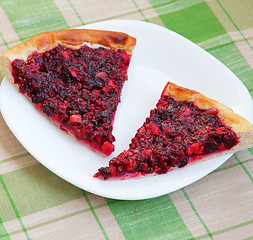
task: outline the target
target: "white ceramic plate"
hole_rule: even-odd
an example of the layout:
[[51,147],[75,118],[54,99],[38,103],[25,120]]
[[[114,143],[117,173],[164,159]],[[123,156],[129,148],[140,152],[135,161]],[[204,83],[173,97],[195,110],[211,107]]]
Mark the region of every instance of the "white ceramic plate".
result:
[[122,95],[122,101],[119,105],[115,120],[113,132],[116,138],[116,151],[109,157],[105,158],[93,152],[87,147],[56,127],[41,114],[34,107],[11,83],[4,79],[1,85],[0,94],[1,111],[7,124],[20,142],[32,155],[46,167],[62,178],[79,187],[95,194],[110,198],[130,200],[145,199],[163,195],[169,193],[192,183],[206,175],[224,163],[231,156],[225,156],[206,161],[161,175],[139,179],[105,181],[93,178],[93,174],[101,167],[107,165],[110,158],[119,154],[122,150],[127,149],[131,139],[149,114],[150,109],[154,108],[167,81],[171,81],[186,87],[194,89],[231,107],[234,111],[252,121],[253,107],[252,100],[247,90],[238,78],[220,62],[193,43],[179,35],[160,26],[144,22],[128,20],[113,20],[86,25],[85,28],[112,30],[125,32],[137,38],[137,43],[129,69],[129,79],[125,84]]

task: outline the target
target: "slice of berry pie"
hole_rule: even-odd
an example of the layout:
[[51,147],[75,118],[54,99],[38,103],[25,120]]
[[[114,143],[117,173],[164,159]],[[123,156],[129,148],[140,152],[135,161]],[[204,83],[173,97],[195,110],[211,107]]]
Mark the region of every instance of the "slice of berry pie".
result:
[[235,152],[249,147],[253,145],[253,127],[247,120],[233,112],[228,107],[197,92],[176,85],[172,83],[168,83],[163,91],[155,109],[151,110],[150,115],[142,126],[137,131],[129,146],[129,150],[124,151],[120,154],[109,161],[109,167],[101,167],[93,177],[99,177],[103,179],[114,178],[121,178],[121,179],[141,176],[149,174],[163,174],[177,167],[181,168],[189,164],[201,159],[222,154]]
[[131,55],[136,43],[136,39],[124,33],[105,31],[81,29],[56,31],[42,33],[25,42],[18,45],[12,48],[0,57],[0,68],[9,80],[19,87],[19,91],[27,96],[35,105],[42,112],[59,127],[86,144],[94,150],[106,155],[110,155],[114,149],[113,142],[116,140],[112,134],[113,122],[117,106],[120,100],[122,87],[127,78],[127,72],[131,57]]

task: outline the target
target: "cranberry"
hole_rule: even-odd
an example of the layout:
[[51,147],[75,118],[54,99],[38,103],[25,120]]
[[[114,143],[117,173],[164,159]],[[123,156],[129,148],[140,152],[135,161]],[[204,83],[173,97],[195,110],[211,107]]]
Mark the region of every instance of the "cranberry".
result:
[[71,115],[69,118],[69,120],[70,124],[79,123],[80,123],[82,119],[81,115]]
[[110,155],[114,150],[114,145],[111,143],[107,141],[102,144],[102,148],[103,152],[107,155]]
[[127,78],[127,71],[131,55],[127,54],[124,50],[119,50],[107,49],[102,47],[96,48],[91,48],[85,45],[76,50],[69,49],[62,46],[58,46],[44,53],[39,53],[35,52],[27,58],[27,61],[15,59],[12,63],[12,73],[14,78],[14,82],[18,84],[20,92],[25,93],[39,109],[47,115],[63,129],[74,134],[77,139],[89,144],[90,147],[107,155],[111,154],[114,149],[113,143],[115,139],[112,134],[112,124],[118,103],[120,100],[120,94],[124,83]]

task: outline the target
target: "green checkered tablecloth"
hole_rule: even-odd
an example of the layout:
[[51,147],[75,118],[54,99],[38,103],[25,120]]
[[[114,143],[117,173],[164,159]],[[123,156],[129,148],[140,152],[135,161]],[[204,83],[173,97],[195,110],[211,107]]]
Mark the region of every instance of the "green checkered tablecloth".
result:
[[[118,240],[123,239],[142,240],[151,239],[253,239],[253,148],[235,154],[222,166],[207,176],[191,185],[169,194],[152,199],[136,201],[122,201],[109,199],[97,196],[73,186],[52,173],[44,167],[26,151],[16,139],[0,115],[0,239],[113,239]],[[245,85],[253,97],[253,0],[116,0],[4,0],[0,0],[0,54],[4,53],[7,49],[43,31],[73,28],[97,21],[112,19],[134,19],[155,23],[166,27],[182,35],[196,43],[221,61],[236,74]]]

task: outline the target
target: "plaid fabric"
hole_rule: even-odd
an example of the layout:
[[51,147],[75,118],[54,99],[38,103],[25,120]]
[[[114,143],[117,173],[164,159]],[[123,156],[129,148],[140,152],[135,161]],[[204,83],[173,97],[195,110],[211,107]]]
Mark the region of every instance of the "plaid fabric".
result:
[[[120,201],[102,198],[79,189],[59,178],[41,165],[20,145],[6,125],[2,117],[0,119],[0,239],[134,239],[253,239],[253,156],[253,148],[235,154],[222,166],[204,178],[193,184],[170,194],[153,199],[138,201]],[[22,0],[0,0],[0,55],[12,46],[33,36],[42,31],[71,28],[102,20],[113,19],[135,19],[155,23],[166,27],[188,38],[199,45],[217,58],[233,71],[246,86],[253,97],[253,0],[120,0],[116,1],[112,0]]]

